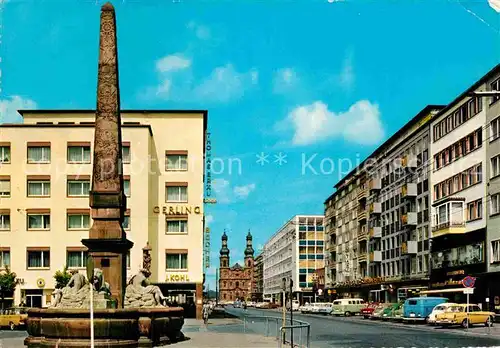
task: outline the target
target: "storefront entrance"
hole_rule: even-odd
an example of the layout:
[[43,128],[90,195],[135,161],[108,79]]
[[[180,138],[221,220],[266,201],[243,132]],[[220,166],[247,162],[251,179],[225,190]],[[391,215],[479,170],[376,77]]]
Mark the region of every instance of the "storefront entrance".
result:
[[202,300],[202,298],[196,299],[196,283],[158,283],[157,285],[161,290],[163,294],[167,299],[167,306],[180,307],[184,308],[184,318],[196,318],[196,306],[197,300]]

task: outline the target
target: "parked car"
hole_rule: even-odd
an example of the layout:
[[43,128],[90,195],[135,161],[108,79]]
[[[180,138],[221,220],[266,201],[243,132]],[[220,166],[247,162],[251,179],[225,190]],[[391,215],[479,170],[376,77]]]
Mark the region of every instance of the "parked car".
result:
[[304,314],[311,313],[313,312],[313,304],[305,303],[304,305],[299,307],[299,311]]
[[360,313],[362,308],[363,308],[367,305],[363,299],[355,298],[347,298],[345,299],[341,299],[333,301],[332,310],[331,314],[337,316],[341,315],[348,316],[355,315]]
[[456,306],[458,304],[454,303],[443,303],[434,307],[432,311],[429,315],[427,319],[427,323],[431,325],[435,325],[436,323],[437,315],[446,312],[447,309],[452,306]]
[[382,303],[384,304],[379,304],[374,310],[370,317],[370,319],[374,320],[381,319],[384,311],[390,304]]
[[314,313],[327,315],[331,313],[333,304],[331,303],[325,302],[327,303],[317,303],[314,309]]
[[434,307],[437,305],[448,302],[448,298],[436,297],[413,297],[415,298],[410,298],[405,301],[404,305],[403,320],[416,322],[417,321],[426,321],[428,316],[430,315]]
[[402,321],[403,319],[404,307],[404,303],[403,301],[400,305],[394,312],[392,320],[398,321]]
[[374,311],[378,306],[379,305],[378,303],[374,303],[372,302],[373,303],[368,303],[366,307],[362,308],[360,312],[362,316],[366,319],[370,318]]
[[470,327],[468,326],[479,324],[483,324],[486,326],[492,326],[494,321],[495,313],[487,311],[482,311],[478,305],[474,304],[469,304],[467,309],[467,304],[459,304],[448,307],[446,311],[437,315],[436,320],[436,324],[443,326],[447,326],[460,325],[465,328]]
[[26,325],[26,321],[28,316],[27,313],[27,308],[21,307],[12,307],[3,311],[0,315],[0,327],[8,327],[12,330]]

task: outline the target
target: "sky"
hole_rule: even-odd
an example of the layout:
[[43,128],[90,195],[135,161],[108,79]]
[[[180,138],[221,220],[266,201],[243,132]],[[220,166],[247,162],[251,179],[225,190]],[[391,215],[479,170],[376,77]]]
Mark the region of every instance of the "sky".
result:
[[[496,10],[499,0],[451,1],[370,1],[364,0],[256,1],[118,0],[114,2],[117,16],[121,105],[123,109],[208,109],[208,130],[211,134],[215,204],[205,207],[206,220],[212,231],[211,267],[208,271],[209,288],[213,289],[222,232],[227,228],[232,263],[242,260],[246,233],[251,230],[256,251],[260,250],[268,238],[295,214],[323,214],[323,202],[334,190],[335,183],[358,164],[378,146],[428,104],[446,104],[500,62],[500,18]],[[99,12],[102,1],[66,0],[1,0],[0,57],[0,122],[22,122],[16,109],[95,109],[97,69]]]

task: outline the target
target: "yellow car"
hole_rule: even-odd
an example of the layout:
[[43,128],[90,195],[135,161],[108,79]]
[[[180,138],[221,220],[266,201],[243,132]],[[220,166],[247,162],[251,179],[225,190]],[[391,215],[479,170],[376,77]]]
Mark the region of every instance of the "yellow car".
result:
[[26,322],[28,316],[26,308],[22,307],[13,307],[5,310],[0,314],[0,327],[8,327],[13,330],[20,326],[25,326]]
[[482,311],[478,305],[474,304],[468,304],[468,314],[467,311],[467,304],[457,304],[448,307],[445,312],[436,315],[436,325],[447,326],[460,325],[465,328],[469,327],[476,324],[483,324],[486,326],[492,326],[495,317],[495,313],[486,311]]

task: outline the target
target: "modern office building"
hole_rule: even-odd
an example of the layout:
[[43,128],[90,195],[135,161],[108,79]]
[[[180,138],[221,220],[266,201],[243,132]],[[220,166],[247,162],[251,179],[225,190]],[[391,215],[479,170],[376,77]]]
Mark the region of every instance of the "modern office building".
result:
[[[90,190],[95,110],[20,110],[25,121],[21,124],[0,124],[0,258],[2,267],[8,266],[17,274],[19,281],[14,297],[14,305],[24,302],[30,307],[44,307],[49,305],[55,284],[53,276],[56,271],[65,267],[85,271],[87,252],[80,241],[88,236],[91,220],[88,194]],[[205,137],[207,122],[207,111],[125,110],[122,114],[123,130],[122,134],[125,190],[127,197],[127,210],[124,226],[128,237],[134,244],[128,259],[128,275],[133,275],[142,267],[143,249],[149,243],[151,248],[152,266],[151,281],[157,284],[170,301],[185,306],[187,315],[200,314],[203,283],[203,261],[202,257],[204,218],[203,210]]]
[[283,280],[293,279],[293,297],[302,302],[311,302],[314,298],[313,289],[314,275],[317,269],[325,267],[324,256],[324,216],[320,215],[296,215],[287,222],[265,243],[263,253],[263,268],[264,298],[276,302],[281,302],[281,294],[283,290]]
[[497,98],[484,98],[473,93],[498,88],[498,79],[500,75],[500,66],[497,66],[450,103],[432,122],[432,133],[431,152],[433,163],[431,174],[433,218],[432,237],[432,258],[431,289],[438,291],[455,291],[453,300],[465,300],[461,290],[464,276],[472,276],[476,278],[474,295],[472,301],[488,306],[486,298],[500,296],[500,290],[497,279],[489,279],[487,271],[496,272],[495,250],[496,242],[500,236],[496,228],[498,224],[496,217],[498,211],[496,203],[499,186],[497,181],[499,148],[496,143],[498,128],[496,124],[499,110],[496,104]]

